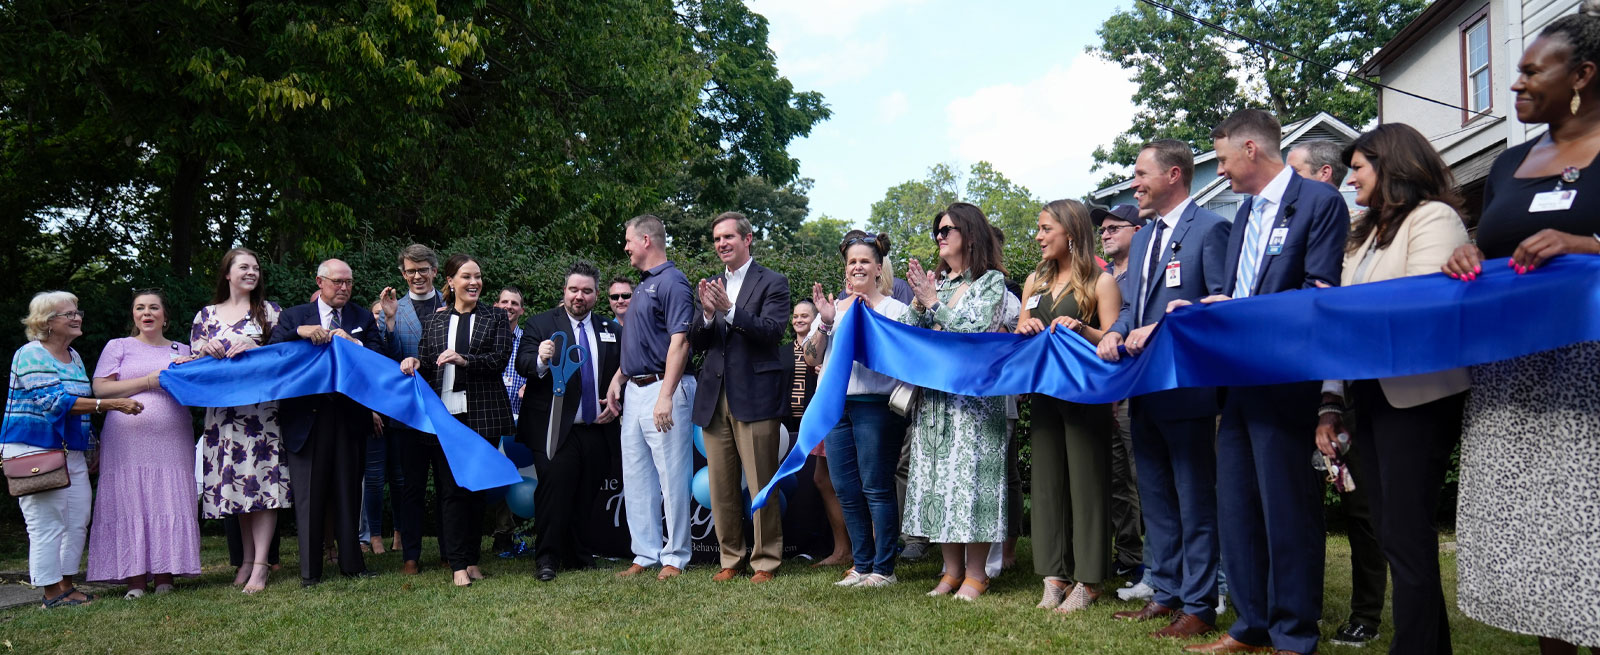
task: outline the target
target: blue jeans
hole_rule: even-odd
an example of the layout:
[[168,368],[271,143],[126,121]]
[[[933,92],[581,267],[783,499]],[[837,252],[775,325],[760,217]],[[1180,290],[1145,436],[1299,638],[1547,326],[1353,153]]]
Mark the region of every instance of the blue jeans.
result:
[[359,531],[359,539],[364,542],[382,535],[383,488],[387,480],[394,490],[401,488],[404,482],[397,457],[392,460],[387,457],[391,435],[372,435],[367,438],[362,505],[362,519]]
[[900,528],[895,475],[906,427],[904,419],[893,413],[882,396],[852,396],[847,398],[844,413],[839,422],[825,437],[827,465],[850,539],[855,571],[863,575],[875,573],[886,576],[893,575]]

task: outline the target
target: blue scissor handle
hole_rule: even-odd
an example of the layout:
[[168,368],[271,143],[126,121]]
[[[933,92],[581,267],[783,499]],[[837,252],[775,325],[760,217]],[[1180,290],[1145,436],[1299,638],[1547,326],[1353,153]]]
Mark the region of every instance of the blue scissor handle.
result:
[[[550,339],[556,343],[557,357],[553,358],[550,367],[552,374],[552,394],[558,396],[564,396],[567,381],[571,374],[587,363],[588,352],[579,345],[567,346],[567,333],[557,332]],[[576,361],[573,360],[573,353],[576,353]]]

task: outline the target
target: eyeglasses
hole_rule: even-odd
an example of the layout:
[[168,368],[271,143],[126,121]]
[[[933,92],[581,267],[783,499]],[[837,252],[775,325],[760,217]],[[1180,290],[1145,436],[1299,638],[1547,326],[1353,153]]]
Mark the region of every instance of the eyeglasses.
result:
[[936,240],[947,240],[949,233],[953,231],[960,232],[959,228],[953,225],[946,225],[935,230],[934,233]]
[[73,310],[75,311],[51,313],[50,318],[52,319],[58,317],[76,318],[81,319],[85,317],[85,312],[81,310]]
[[432,271],[433,267],[424,267],[422,268],[410,268],[402,269],[403,277],[416,277],[424,275]]
[[353,287],[353,279],[348,278],[344,279],[338,279],[322,277],[321,279],[332,284],[336,287]]
[[614,301],[621,300],[626,300],[630,299],[634,295],[631,293],[615,293],[609,294],[609,298]]
[[1115,234],[1121,230],[1133,227],[1132,225],[1104,225],[1099,229],[1099,233],[1103,236],[1109,236]]

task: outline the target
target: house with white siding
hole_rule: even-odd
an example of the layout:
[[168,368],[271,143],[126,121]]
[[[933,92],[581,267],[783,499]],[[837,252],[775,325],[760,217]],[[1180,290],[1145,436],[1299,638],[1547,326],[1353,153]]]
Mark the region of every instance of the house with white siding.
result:
[[[1408,123],[1429,138],[1453,172],[1466,197],[1469,220],[1474,222],[1482,201],[1482,186],[1494,159],[1507,148],[1541,135],[1544,125],[1524,125],[1516,119],[1510,87],[1517,75],[1517,64],[1525,48],[1554,19],[1577,11],[1579,0],[1436,0],[1356,71],[1362,75],[1376,78],[1390,88],[1379,90],[1379,123]],[[1404,92],[1446,102],[1451,106],[1412,96]]]

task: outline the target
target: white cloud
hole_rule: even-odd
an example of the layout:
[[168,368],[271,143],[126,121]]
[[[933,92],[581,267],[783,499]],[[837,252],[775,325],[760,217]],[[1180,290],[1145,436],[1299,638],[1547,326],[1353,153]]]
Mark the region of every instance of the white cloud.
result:
[[896,90],[880,98],[878,105],[878,111],[879,119],[884,123],[892,123],[907,113],[910,108],[909,99],[904,91]]
[[1093,189],[1105,171],[1090,173],[1094,148],[1107,144],[1130,125],[1134,108],[1130,100],[1136,88],[1124,69],[1086,53],[1080,53],[1064,68],[1057,66],[1040,78],[1021,84],[1006,84],[986,87],[951,102],[947,108],[947,125],[954,155],[967,165],[980,160],[992,162],[998,170],[1044,199],[1077,197]]

